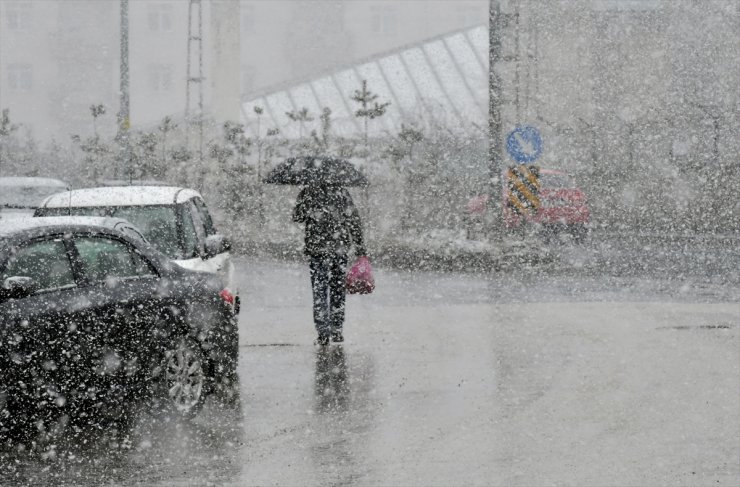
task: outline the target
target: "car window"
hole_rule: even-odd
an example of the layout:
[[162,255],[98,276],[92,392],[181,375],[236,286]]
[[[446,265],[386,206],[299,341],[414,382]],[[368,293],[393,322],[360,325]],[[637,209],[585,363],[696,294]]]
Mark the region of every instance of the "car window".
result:
[[195,205],[202,221],[204,225],[205,231],[207,236],[213,235],[217,233],[213,223],[212,219],[208,210],[204,202],[199,198],[195,198],[192,200]]
[[79,257],[88,278],[91,282],[105,281],[110,278],[150,277],[156,274],[151,265],[139,254],[127,245],[120,241],[104,237],[76,237],[75,242]]
[[190,213],[191,214],[198,239],[200,242],[204,242],[207,234],[204,223],[194,202],[191,200],[187,206]]
[[181,258],[183,251],[178,242],[177,223],[174,206],[133,206],[131,207],[115,207],[112,216],[126,220],[130,222],[143,233],[147,240],[160,251],[171,258]]
[[120,231],[138,242],[147,243],[146,238],[135,228],[125,223],[117,223],[114,228],[119,231]]
[[137,206],[115,207],[83,207],[61,208],[46,208],[38,210],[35,216],[104,216],[117,217],[128,221],[141,231],[148,242],[161,252],[171,259],[180,259],[185,256],[193,256],[193,250],[186,251],[182,248],[178,234],[176,210],[174,206]]
[[199,251],[202,240],[198,239],[198,234],[192,218],[191,212],[189,211],[190,205],[178,205],[182,229],[182,236],[183,258],[190,258],[197,257],[200,253]]
[[31,277],[38,285],[41,290],[46,290],[74,286],[75,282],[70,262],[64,242],[60,239],[54,239],[30,243],[17,249],[8,260],[1,274],[2,281],[10,277]]

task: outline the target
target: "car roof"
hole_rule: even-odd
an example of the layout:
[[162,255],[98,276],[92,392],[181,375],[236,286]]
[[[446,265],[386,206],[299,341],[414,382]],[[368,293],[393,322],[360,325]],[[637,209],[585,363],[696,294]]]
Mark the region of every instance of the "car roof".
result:
[[106,217],[68,216],[59,216],[57,217],[30,217],[16,218],[0,221],[0,237],[5,237],[31,230],[47,228],[76,227],[74,228],[87,227],[104,227],[110,229],[118,229],[118,226],[124,225],[136,228],[130,223],[122,218]]
[[159,180],[139,179],[132,180],[126,179],[106,179],[102,180],[97,180],[96,184],[100,186],[111,187],[136,186],[171,186],[168,182]]
[[23,187],[52,187],[56,186],[62,189],[68,189],[68,184],[58,179],[41,177],[0,177],[0,186]]
[[192,189],[172,186],[125,186],[123,187],[103,187],[79,189],[55,194],[48,197],[41,203],[40,207],[45,208],[76,207],[138,206],[161,205],[169,205],[177,203],[183,203],[194,197],[201,197],[199,192]]

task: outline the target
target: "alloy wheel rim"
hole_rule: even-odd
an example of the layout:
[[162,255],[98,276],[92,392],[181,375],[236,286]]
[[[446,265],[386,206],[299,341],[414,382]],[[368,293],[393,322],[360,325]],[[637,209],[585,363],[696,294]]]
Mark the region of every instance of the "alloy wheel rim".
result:
[[204,382],[204,375],[200,358],[187,345],[183,344],[168,357],[166,372],[166,377],[168,388],[168,396],[178,411],[182,412],[186,412],[190,410],[200,401]]

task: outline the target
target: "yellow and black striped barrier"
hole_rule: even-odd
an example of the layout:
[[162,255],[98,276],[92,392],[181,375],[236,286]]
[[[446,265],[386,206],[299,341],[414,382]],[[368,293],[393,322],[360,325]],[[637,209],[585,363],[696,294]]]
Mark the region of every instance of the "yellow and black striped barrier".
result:
[[539,167],[535,166],[520,165],[508,167],[507,175],[507,182],[508,190],[507,205],[520,215],[533,214],[537,212],[541,205],[539,194],[540,190],[539,173]]

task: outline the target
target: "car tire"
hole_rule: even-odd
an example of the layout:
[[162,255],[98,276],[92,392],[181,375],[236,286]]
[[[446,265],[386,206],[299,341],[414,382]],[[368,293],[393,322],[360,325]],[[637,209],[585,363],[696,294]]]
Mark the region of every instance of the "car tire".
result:
[[575,243],[580,244],[584,243],[588,234],[588,228],[583,224],[576,224],[571,226],[571,233],[573,237]]
[[173,342],[164,353],[161,366],[158,372],[161,390],[157,395],[157,399],[162,402],[165,410],[182,417],[187,418],[195,416],[203,406],[207,393],[206,358],[198,343],[191,338],[182,338]]
[[557,228],[551,225],[547,224],[542,224],[539,230],[539,234],[543,243],[546,244],[551,244],[554,240],[557,244],[557,239],[558,235]]

